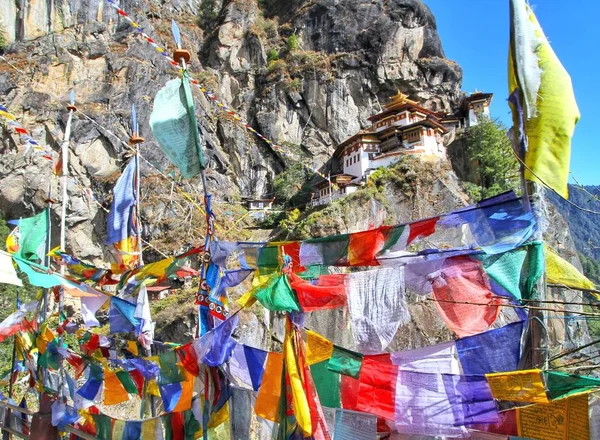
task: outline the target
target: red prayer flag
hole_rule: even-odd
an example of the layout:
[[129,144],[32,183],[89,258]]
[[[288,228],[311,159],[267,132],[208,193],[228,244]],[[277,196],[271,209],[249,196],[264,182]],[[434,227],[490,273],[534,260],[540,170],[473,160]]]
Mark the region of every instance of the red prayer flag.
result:
[[341,378],[340,385],[340,396],[343,409],[357,410],[357,404],[359,385],[360,384],[359,380],[347,375],[342,374],[340,377]]
[[390,226],[385,226],[376,229],[350,234],[348,252],[349,265],[354,266],[376,266],[380,264],[375,257],[383,248],[388,232],[392,227]]
[[302,272],[306,270],[300,263],[300,242],[292,242],[282,245],[282,249],[284,253],[290,257],[292,261],[292,272]]
[[491,326],[498,316],[501,300],[496,297],[491,290],[488,278],[480,262],[467,256],[460,256],[446,259],[441,271],[441,276],[434,280],[432,284],[437,309],[448,327],[461,338],[483,332]]
[[130,376],[134,383],[138,392],[138,396],[142,396],[144,381],[145,380],[143,376],[140,371],[136,370],[133,370],[129,371]]
[[178,354],[182,364],[187,371],[194,376],[197,377],[200,375],[199,365],[196,353],[191,343],[189,343],[176,349],[177,354]]
[[398,367],[392,364],[390,354],[381,354],[383,355],[364,356],[359,381],[358,393],[356,405],[357,410],[374,414],[389,420],[394,421],[396,380],[398,372]]
[[288,278],[291,287],[296,293],[300,306],[304,312],[312,311],[322,309],[330,309],[342,307],[346,304],[347,299],[344,284],[345,274],[339,274],[321,275],[318,279],[316,285],[302,279],[294,274],[290,274]]
[[428,236],[434,233],[436,225],[440,217],[436,217],[434,218],[420,221],[413,223],[409,224],[409,235],[407,245],[411,243],[418,238],[423,238]]

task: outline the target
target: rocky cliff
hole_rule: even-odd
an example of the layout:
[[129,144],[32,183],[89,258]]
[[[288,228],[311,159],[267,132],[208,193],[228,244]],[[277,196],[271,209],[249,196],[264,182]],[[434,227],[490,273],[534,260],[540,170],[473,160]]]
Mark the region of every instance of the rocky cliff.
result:
[[[218,201],[239,202],[240,196],[260,196],[270,193],[273,177],[296,159],[318,167],[330,156],[336,144],[367,125],[367,117],[381,109],[380,104],[400,90],[435,110],[452,109],[460,95],[461,68],[445,58],[432,13],[420,0],[369,1],[365,0],[270,1],[210,0],[195,1],[127,0],[119,4],[160,45],[172,51],[170,20],[175,19],[181,27],[184,46],[193,52],[190,71],[224,102],[232,107],[255,129],[285,148],[289,155],[284,157],[212,106],[200,92],[197,96],[197,110],[208,152],[209,163],[208,182]],[[147,42],[103,0],[25,0],[10,3],[0,19],[9,44],[0,63],[0,90],[3,104],[11,110],[35,138],[57,151],[63,137],[66,118],[65,102],[71,89],[76,93],[78,108],[98,124],[76,113],[72,134],[69,172],[75,177],[70,188],[68,248],[83,259],[101,260],[105,212],[83,195],[82,188],[91,188],[100,203],[109,204],[109,190],[123,164],[124,147],[119,140],[128,140],[131,104],[136,104],[142,135],[147,139],[141,149],[143,156],[161,169],[168,165],[150,131],[148,121],[155,92],[177,74]],[[51,179],[51,164],[28,150],[6,125],[0,127],[2,159],[0,166],[0,204],[7,217],[26,216],[43,206],[51,185],[54,198],[59,200],[55,179]],[[167,210],[149,204],[143,216],[152,221],[157,210],[162,212],[158,223],[186,214],[176,209]],[[173,205],[169,182],[163,182],[165,198]],[[143,163],[143,173],[146,179],[157,172]],[[190,193],[198,192],[199,182],[192,180],[187,187]],[[166,228],[156,226],[147,232],[160,235]],[[153,192],[162,184],[152,181]]]

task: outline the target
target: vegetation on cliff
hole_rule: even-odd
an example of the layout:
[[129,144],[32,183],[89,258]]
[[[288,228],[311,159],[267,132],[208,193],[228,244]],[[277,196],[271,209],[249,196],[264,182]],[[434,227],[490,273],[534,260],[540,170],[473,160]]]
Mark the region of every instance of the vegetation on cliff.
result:
[[520,183],[519,178],[519,165],[513,154],[511,143],[506,133],[506,128],[497,120],[486,118],[480,118],[479,123],[467,129],[462,137],[465,145],[465,152],[472,166],[470,174],[471,181],[464,182],[464,187],[468,194],[475,200],[481,200],[512,189],[517,189]]

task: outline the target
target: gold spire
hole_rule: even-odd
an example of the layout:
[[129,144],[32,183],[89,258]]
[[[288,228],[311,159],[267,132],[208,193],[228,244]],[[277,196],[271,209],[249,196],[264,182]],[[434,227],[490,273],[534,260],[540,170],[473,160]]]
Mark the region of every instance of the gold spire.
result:
[[399,91],[398,92],[398,93],[391,98],[389,103],[384,107],[387,109],[391,109],[406,104],[418,105],[418,101],[410,100],[408,96]]

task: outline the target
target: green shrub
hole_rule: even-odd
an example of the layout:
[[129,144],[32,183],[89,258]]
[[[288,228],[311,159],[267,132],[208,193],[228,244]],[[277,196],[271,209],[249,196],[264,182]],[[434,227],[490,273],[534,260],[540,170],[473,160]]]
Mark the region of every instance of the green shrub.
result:
[[299,43],[297,37],[295,33],[292,33],[288,39],[287,42],[287,47],[290,52],[294,51],[299,49]]
[[270,62],[267,67],[267,71],[268,75],[281,75],[287,72],[287,64],[284,60],[278,59]]
[[279,53],[274,47],[267,52],[267,60],[270,64],[273,61],[279,60],[280,56],[279,57]]

